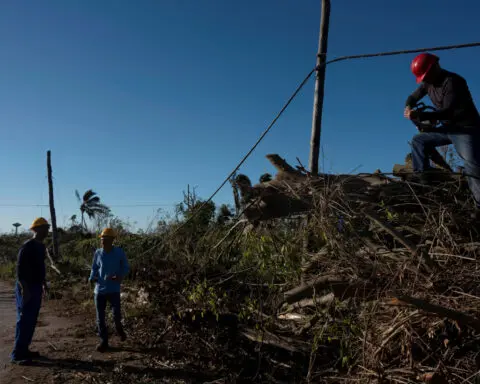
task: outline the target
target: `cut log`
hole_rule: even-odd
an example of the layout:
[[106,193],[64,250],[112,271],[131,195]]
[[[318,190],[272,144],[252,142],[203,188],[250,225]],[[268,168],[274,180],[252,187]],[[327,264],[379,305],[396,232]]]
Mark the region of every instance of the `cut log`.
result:
[[297,353],[308,354],[311,348],[310,345],[304,342],[287,337],[279,336],[269,332],[265,330],[261,330],[257,331],[249,328],[240,333],[251,341],[268,345],[288,351],[292,353]]
[[325,305],[329,304],[334,301],[335,297],[334,293],[330,293],[328,294],[317,298],[307,299],[301,300],[292,304],[287,308],[285,312],[292,312],[292,311],[304,308],[311,307],[315,307],[319,305]]
[[[329,290],[331,295],[340,300],[358,296],[364,298],[368,296],[375,288],[363,281],[349,281],[337,276],[331,275],[325,275],[327,276],[322,276],[307,283],[303,284],[284,293],[284,297],[280,305],[281,307],[284,303],[291,304],[299,302],[303,299],[307,298],[311,298],[323,290]],[[332,296],[326,295],[315,299],[320,302],[318,303],[326,304],[331,300],[333,300]],[[304,301],[302,305],[310,305],[310,301]]]
[[321,174],[317,176],[308,175],[294,168],[277,154],[267,154],[267,158],[278,171],[274,178],[270,181],[253,185],[242,185],[240,189],[245,207],[243,213],[250,222],[274,219],[296,214],[303,214],[313,209],[315,196],[326,189],[331,188],[330,194],[344,197],[348,200],[355,201],[361,200],[366,202],[377,201],[375,193],[372,194],[372,190],[391,181],[388,177],[384,176],[379,173],[371,174],[366,173],[358,175],[339,175]]
[[340,287],[344,288],[344,289],[350,285],[350,282],[340,277],[332,275],[328,275],[326,276],[322,276],[305,284],[292,289],[284,293],[284,303],[292,304],[301,300],[308,297],[312,297],[315,291],[319,291],[323,289],[328,289],[332,290],[336,287]]
[[420,299],[405,295],[393,295],[395,299],[402,303],[410,304],[421,310],[432,313],[442,317],[446,317],[459,323],[470,326],[477,331],[480,331],[480,319],[469,315],[462,312],[443,307],[435,304],[429,303],[428,301]]

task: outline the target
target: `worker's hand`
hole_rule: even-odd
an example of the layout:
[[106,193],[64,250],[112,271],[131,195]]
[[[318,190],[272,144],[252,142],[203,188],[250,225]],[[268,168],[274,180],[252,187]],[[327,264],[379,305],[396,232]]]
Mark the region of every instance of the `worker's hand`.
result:
[[121,283],[122,279],[121,277],[115,274],[110,276],[109,275],[108,280],[114,281],[120,283]]
[[42,289],[43,297],[46,298],[47,298],[49,293],[49,289],[47,283],[48,282],[44,282],[43,286],[42,284]]
[[408,119],[413,119],[415,114],[415,110],[414,112],[408,105],[404,110],[404,117]]
[[23,301],[24,304],[30,301],[31,297],[31,294],[29,289],[27,285],[23,284],[21,288],[21,294]]

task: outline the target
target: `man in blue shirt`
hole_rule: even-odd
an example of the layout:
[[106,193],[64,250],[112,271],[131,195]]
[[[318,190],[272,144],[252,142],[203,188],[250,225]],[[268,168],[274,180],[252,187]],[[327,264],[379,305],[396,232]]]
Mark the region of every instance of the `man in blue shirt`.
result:
[[93,259],[89,281],[95,284],[94,296],[96,308],[98,333],[101,339],[100,343],[97,347],[97,351],[104,352],[108,349],[108,331],[106,325],[105,313],[107,302],[110,302],[113,314],[116,330],[122,341],[126,341],[126,335],[122,326],[120,294],[122,280],[126,276],[129,271],[129,265],[124,251],[119,247],[113,245],[116,235],[113,229],[109,228],[105,228],[100,236],[102,247],[96,250]]
[[20,249],[18,255],[16,270],[17,279],[15,289],[17,313],[17,318],[14,348],[11,355],[11,362],[17,364],[26,364],[30,363],[32,358],[36,358],[40,357],[39,353],[31,351],[29,349],[35,330],[39,313],[41,306],[43,293],[46,292],[46,270],[45,266],[46,248],[43,242],[48,235],[49,229],[49,223],[43,218],[37,218],[33,222],[30,228],[34,234],[33,238],[25,242]]

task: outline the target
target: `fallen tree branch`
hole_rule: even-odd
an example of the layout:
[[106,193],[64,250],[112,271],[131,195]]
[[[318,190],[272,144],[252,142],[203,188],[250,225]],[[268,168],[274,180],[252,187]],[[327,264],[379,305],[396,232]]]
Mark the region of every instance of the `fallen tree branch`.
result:
[[427,312],[433,313],[440,316],[449,318],[465,325],[469,325],[477,331],[480,331],[480,319],[469,315],[462,312],[443,307],[435,304],[429,303],[428,301],[411,297],[406,295],[393,295],[395,299],[401,302],[409,304],[415,306],[415,307]]
[[334,286],[338,286],[345,287],[351,283],[337,276],[333,275],[328,275],[319,277],[305,284],[292,289],[284,293],[284,299],[281,304],[285,303],[291,304],[299,301],[307,297],[313,296],[314,292],[320,290],[328,288],[332,289]]
[[248,328],[241,332],[241,334],[251,341],[268,345],[278,348],[286,350],[292,353],[309,353],[311,347],[307,343],[287,337],[279,336],[269,332],[265,330],[258,331]]
[[[409,241],[401,234],[397,231],[389,224],[384,222],[375,214],[371,212],[364,211],[365,216],[374,222],[383,229],[391,235],[409,250],[414,257],[418,256],[417,247]],[[420,251],[420,256],[424,259],[427,266],[431,268],[438,269],[440,268],[438,264],[432,260],[427,251]]]

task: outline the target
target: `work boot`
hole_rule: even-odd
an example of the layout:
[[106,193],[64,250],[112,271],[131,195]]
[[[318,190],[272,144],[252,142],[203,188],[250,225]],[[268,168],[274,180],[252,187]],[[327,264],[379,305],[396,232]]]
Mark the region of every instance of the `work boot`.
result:
[[118,332],[118,334],[120,338],[120,339],[122,342],[126,341],[127,337],[126,333],[122,330],[123,331]]
[[23,366],[24,365],[28,365],[32,364],[32,362],[31,358],[24,356],[19,356],[21,357],[17,357],[11,358],[11,363],[14,364]]
[[28,350],[26,354],[26,357],[33,359],[37,359],[41,357],[41,355],[38,351],[34,351]]
[[476,207],[474,211],[472,212],[470,216],[472,220],[479,221],[480,221],[480,207]]
[[122,322],[117,322],[115,325],[116,332],[122,342],[126,340],[127,338],[127,336],[123,328],[123,325],[120,323]]
[[96,348],[97,351],[102,353],[107,351],[108,347],[108,342],[103,341],[99,343]]

